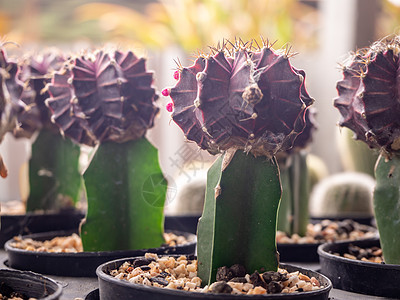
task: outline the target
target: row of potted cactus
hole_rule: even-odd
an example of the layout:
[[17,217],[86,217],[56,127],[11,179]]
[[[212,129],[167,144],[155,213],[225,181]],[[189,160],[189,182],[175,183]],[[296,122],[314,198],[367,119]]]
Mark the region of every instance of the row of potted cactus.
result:
[[[276,271],[279,264],[276,242],[278,211],[281,204],[280,226],[290,231],[304,232],[304,226],[307,222],[308,185],[304,154],[298,151],[308,142],[313,125],[310,107],[314,101],[305,89],[305,72],[290,65],[290,52],[286,49],[276,51],[268,41],[245,43],[239,39],[233,43],[227,41],[207,54],[201,54],[190,67],[179,66],[173,77],[178,81],[175,86],[162,91],[163,96],[170,96],[172,101],[167,108],[187,139],[196,142],[200,148],[219,156],[208,172],[204,210],[199,222],[197,238],[198,273],[204,284],[215,283],[217,268],[240,263],[249,272],[256,270]],[[42,63],[52,74],[45,72],[31,76],[40,68],[31,63],[29,75],[15,63],[9,62],[2,46],[2,93],[0,134],[10,131],[20,135],[38,122],[28,115],[33,112],[52,128],[57,125],[59,132],[57,145],[50,154],[67,153],[75,158],[51,169],[51,177],[79,190],[83,181],[89,207],[80,232],[85,251],[96,251],[153,248],[163,243],[163,209],[167,185],[158,164],[157,151],[143,136],[152,125],[158,110],[154,102],[158,97],[152,84],[152,74],[146,71],[144,59],[137,58],[132,52],[100,51],[57,61],[57,68],[43,59]],[[399,108],[396,84],[399,40],[395,39],[387,43],[382,42],[356,54],[351,64],[345,68],[343,80],[338,84],[339,98],[334,101],[343,116],[342,124],[357,132],[357,137],[382,150],[384,154],[377,166],[377,187],[375,191],[375,211],[385,259],[388,263],[399,264],[393,230],[398,224],[399,217],[397,208],[399,188],[397,154],[399,149],[397,112]],[[93,157],[82,178],[78,171],[74,149],[78,143],[96,147]],[[47,141],[44,124],[34,130],[40,130],[36,143],[41,142],[43,148],[53,144]],[[303,222],[288,223],[284,218],[289,215],[302,215]],[[294,164],[280,172],[278,160],[286,161],[290,157]],[[50,161],[39,146],[35,151],[40,157],[37,161]],[[71,179],[63,180],[67,166],[72,168]],[[42,87],[35,86],[36,79],[47,84]],[[32,181],[32,188],[38,187],[40,183]],[[67,194],[64,189],[59,189],[57,194]],[[26,82],[24,91],[22,81]],[[389,211],[394,213],[388,218]]]

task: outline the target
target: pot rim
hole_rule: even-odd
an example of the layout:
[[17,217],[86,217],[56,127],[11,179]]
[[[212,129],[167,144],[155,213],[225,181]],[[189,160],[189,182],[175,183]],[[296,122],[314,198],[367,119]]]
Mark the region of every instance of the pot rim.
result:
[[400,270],[400,265],[392,264],[383,264],[366,261],[356,260],[335,255],[328,252],[330,247],[337,245],[341,246],[351,244],[355,245],[366,242],[370,241],[371,242],[379,241],[379,238],[374,239],[373,238],[369,239],[352,241],[346,241],[331,243],[324,243],[318,247],[317,251],[319,256],[335,261],[359,266],[360,265],[367,266],[372,268],[387,269],[396,269]]
[[[124,287],[133,287],[140,290],[145,291],[152,291],[156,289],[164,294],[171,296],[182,296],[182,293],[187,293],[188,297],[196,295],[198,298],[204,296],[205,300],[213,296],[218,296],[218,299],[232,299],[234,296],[241,300],[241,297],[246,297],[245,299],[255,298],[259,297],[266,298],[270,297],[271,298],[286,297],[290,294],[293,299],[300,297],[304,297],[308,295],[317,295],[322,294],[328,292],[332,289],[332,284],[329,278],[319,272],[318,275],[324,279],[327,284],[322,288],[318,290],[304,292],[298,293],[293,293],[289,294],[285,293],[261,295],[243,295],[227,294],[205,293],[185,291],[168,289],[151,286],[144,285],[131,283],[127,281],[122,280],[115,278],[104,271],[104,267],[105,268],[112,264],[120,265],[124,262],[138,258],[139,257],[128,257],[126,258],[118,259],[104,263],[98,266],[96,270],[96,274],[100,280],[101,279],[110,283],[114,283],[120,285]],[[302,272],[306,271],[310,272],[317,273],[316,271],[309,270],[296,266],[284,263],[280,263],[278,267],[293,267]],[[171,256],[180,256],[178,255],[168,255]]]
[[47,285],[49,283],[53,284],[55,287],[55,292],[45,297],[39,299],[46,300],[50,300],[57,299],[62,295],[63,289],[62,285],[60,284],[56,281],[46,276],[30,271],[23,271],[19,270],[9,269],[2,268],[1,270],[0,268],[0,274],[4,274],[9,276],[6,277],[12,277],[12,276],[17,274],[24,277],[35,278],[35,280],[40,280]]

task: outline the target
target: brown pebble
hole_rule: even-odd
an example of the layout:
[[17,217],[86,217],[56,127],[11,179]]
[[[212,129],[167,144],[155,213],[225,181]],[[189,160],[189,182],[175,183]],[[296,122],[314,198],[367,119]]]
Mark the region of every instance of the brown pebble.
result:
[[232,287],[231,287],[224,281],[220,281],[215,283],[214,283],[212,287],[212,292],[215,293],[219,293],[230,294],[232,291]]
[[151,280],[149,281],[157,283],[163,286],[167,286],[168,285],[168,281],[162,277],[161,276],[157,276],[149,279]]
[[156,261],[153,259],[141,258],[137,258],[133,263],[133,267],[136,268],[136,267],[140,267],[148,265],[153,261]]
[[274,293],[272,294],[279,293],[282,291],[282,287],[279,283],[275,281],[272,281],[268,283],[267,288],[268,293]]
[[230,269],[233,275],[233,277],[244,277],[246,274],[246,270],[244,266],[239,264],[235,264],[231,266]]
[[216,278],[217,281],[226,281],[226,282],[230,280],[234,277],[235,277],[229,267],[223,266],[224,267],[219,267],[217,271]]
[[266,284],[261,278],[260,274],[257,271],[255,272],[254,273],[250,275],[250,282],[255,286],[262,286],[260,287],[266,288]]
[[267,272],[265,272],[261,275],[263,279],[267,284],[271,282],[272,281],[280,281],[281,279],[281,274],[279,272],[269,271]]
[[234,282],[243,283],[247,283],[247,281],[245,277],[236,277],[232,278],[229,282]]

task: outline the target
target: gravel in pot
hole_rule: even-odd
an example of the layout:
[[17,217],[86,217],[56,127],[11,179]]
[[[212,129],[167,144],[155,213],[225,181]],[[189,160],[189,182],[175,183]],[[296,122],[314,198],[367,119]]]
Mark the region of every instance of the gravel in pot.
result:
[[[376,296],[385,297],[398,298],[400,294],[400,265],[384,264],[380,259],[379,251],[380,247],[379,239],[373,240],[364,240],[348,242],[328,243],[319,246],[318,251],[321,268],[321,273],[329,277],[333,284],[334,288],[352,292]],[[379,261],[371,263],[370,259]]]
[[[80,277],[96,277],[96,267],[105,262],[123,257],[138,256],[143,255],[147,252],[163,254],[194,254],[196,245],[196,236],[192,234],[183,232],[173,231],[176,236],[185,236],[187,243],[178,245],[173,245],[173,240],[171,245],[162,245],[161,247],[150,249],[109,251],[87,252],[79,252],[79,236],[73,236],[73,232],[59,232],[43,233],[23,236],[21,240],[28,239],[34,240],[26,244],[27,248],[19,249],[13,246],[14,243],[21,243],[17,240],[11,239],[5,245],[8,258],[7,265],[15,269],[23,270],[27,270],[49,275]],[[48,240],[62,237],[68,237],[65,248],[61,248],[59,243],[55,242],[53,250],[41,251],[34,250],[46,250],[42,242]]]
[[197,261],[194,256],[164,256],[160,257],[154,254],[147,254],[143,257],[127,258],[106,263],[98,267],[96,272],[99,278],[99,293],[102,300],[121,298],[128,299],[228,299],[280,299],[327,299],[331,285],[329,279],[315,272],[287,265],[281,264],[279,271],[248,274],[240,265],[220,268],[217,275],[217,282],[205,287],[201,286],[201,280],[197,275]]

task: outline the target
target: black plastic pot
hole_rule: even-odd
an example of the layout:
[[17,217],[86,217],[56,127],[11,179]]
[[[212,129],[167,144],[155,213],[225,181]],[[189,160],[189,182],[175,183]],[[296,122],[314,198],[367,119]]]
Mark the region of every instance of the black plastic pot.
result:
[[376,246],[380,246],[379,239],[357,241],[326,244],[321,245],[318,249],[318,253],[320,258],[321,272],[331,279],[334,288],[352,292],[376,296],[396,298],[400,298],[400,265],[380,264],[345,258],[340,256],[334,255],[331,253],[338,253],[342,255],[347,252],[350,244],[363,248]]
[[58,212],[36,213],[28,213],[21,215],[1,215],[0,218],[1,223],[0,234],[0,247],[3,248],[5,243],[14,236],[53,231],[67,230],[74,229],[78,229],[80,222],[86,216],[82,212],[75,210],[65,210]]
[[100,289],[96,289],[90,292],[90,293],[86,295],[85,300],[98,300],[100,299],[99,290]]
[[338,217],[327,216],[313,217],[310,218],[310,222],[314,224],[318,223],[326,219],[337,221],[342,221],[348,219],[350,219],[360,224],[365,225],[371,226],[375,226],[375,220],[374,216],[370,216],[356,215],[352,214],[354,215],[350,215]]
[[164,227],[169,230],[175,230],[192,233],[195,234],[197,233],[197,229],[198,221],[200,217],[200,215],[181,215],[177,216],[166,216],[165,219],[164,223]]
[[[102,263],[124,257],[139,256],[143,255],[147,252],[161,254],[194,254],[196,246],[196,236],[192,234],[178,231],[171,231],[178,235],[183,235],[191,242],[184,245],[173,246],[165,246],[151,249],[131,250],[109,251],[71,253],[53,253],[29,251],[15,248],[11,246],[12,240],[6,242],[5,247],[8,257],[6,264],[10,267],[21,270],[27,270],[50,275],[78,277],[96,277],[96,268]],[[70,236],[75,231],[63,231],[61,232],[42,233],[24,236],[22,238],[30,238],[43,241],[51,239],[57,236]]]
[[[319,263],[319,256],[317,250],[319,246],[324,243],[315,243],[295,244],[277,243],[277,249],[280,255],[280,261],[285,262],[314,262]],[[361,224],[365,229],[367,228],[371,231],[376,232],[376,235],[378,235],[377,229],[372,226],[358,222],[358,220],[352,220]],[[316,219],[314,218],[310,220],[312,224],[316,224],[327,218]],[[340,218],[336,219],[329,219],[335,221],[342,221],[349,218],[345,218],[341,219]],[[371,238],[367,238],[368,241]]]
[[55,300],[59,299],[62,293],[62,287],[53,280],[38,274],[31,272],[12,270],[4,269],[0,269],[0,293],[4,294],[6,292],[11,290],[22,294],[29,298],[33,298],[45,300]]
[[112,277],[109,273],[112,270],[117,268],[126,261],[132,262],[135,257],[116,260],[100,265],[96,271],[99,281],[99,294],[101,300],[111,300],[115,299],[134,300],[154,300],[204,299],[236,300],[257,299],[270,299],[289,300],[294,299],[298,300],[302,299],[323,300],[327,300],[332,285],[329,279],[322,275],[313,271],[308,270],[284,264],[279,265],[290,272],[299,271],[310,277],[314,276],[324,287],[319,290],[309,292],[286,294],[248,295],[234,295],[205,293],[191,292],[147,286],[139,284],[135,284]]
[[280,261],[285,262],[305,262],[314,263],[312,262],[319,263],[319,257],[317,253],[317,250],[320,244],[320,243],[296,244],[288,244],[280,243],[276,245],[279,253]]

